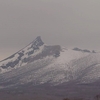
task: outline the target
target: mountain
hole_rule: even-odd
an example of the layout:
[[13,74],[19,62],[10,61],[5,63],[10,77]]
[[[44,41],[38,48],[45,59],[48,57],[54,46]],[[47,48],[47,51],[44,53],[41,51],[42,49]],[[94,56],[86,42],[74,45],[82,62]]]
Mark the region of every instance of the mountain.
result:
[[[28,45],[14,54],[7,58],[1,61],[0,62],[0,84],[1,94],[6,88],[6,91],[11,91],[11,93],[13,93],[12,91],[13,89],[17,91],[21,89],[26,93],[25,91],[33,89],[30,93],[34,93],[32,91],[36,92],[34,95],[38,93],[44,97],[48,96],[56,98],[58,95],[59,99],[60,97],[69,96],[80,96],[84,97],[84,95],[88,97],[97,94],[95,93],[100,93],[100,88],[98,84],[100,83],[100,53],[92,52],[88,50],[84,50],[77,48],[71,49],[67,49],[58,45],[52,45],[54,46],[44,44],[43,40],[42,42],[40,35],[37,38]],[[49,88],[48,93],[46,88]],[[43,91],[44,93],[41,92]]]

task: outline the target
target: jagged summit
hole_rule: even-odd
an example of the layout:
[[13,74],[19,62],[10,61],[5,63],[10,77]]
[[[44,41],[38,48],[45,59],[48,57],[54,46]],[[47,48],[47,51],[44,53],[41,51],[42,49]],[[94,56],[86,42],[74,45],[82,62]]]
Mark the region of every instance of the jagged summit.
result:
[[37,45],[40,46],[44,44],[44,43],[41,38],[41,36],[38,36],[34,41],[33,39],[33,43],[32,41],[33,45]]
[[34,41],[33,39],[33,43],[35,41],[42,41],[41,36],[37,36],[35,39]]
[[27,64],[30,58],[35,55],[42,51],[44,44],[44,43],[39,35],[38,37],[29,44],[22,49],[17,52],[9,57],[1,61],[0,62],[0,68],[2,72],[5,68],[7,70],[11,68],[23,66],[23,65]]
[[6,60],[10,58],[12,58],[12,56],[13,56],[24,49],[31,45],[31,49],[33,46],[42,46],[44,43],[41,38],[41,36],[37,36],[35,39],[26,46],[17,52],[6,58],[0,61],[1,62]]

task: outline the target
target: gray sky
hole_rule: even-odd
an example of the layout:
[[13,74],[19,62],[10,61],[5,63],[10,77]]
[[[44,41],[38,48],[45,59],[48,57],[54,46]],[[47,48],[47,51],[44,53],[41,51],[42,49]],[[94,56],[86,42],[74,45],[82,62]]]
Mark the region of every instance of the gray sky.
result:
[[96,49],[100,50],[100,0],[0,0],[0,60],[8,56],[17,51],[26,45],[38,36],[41,36],[43,41],[47,44],[59,44],[66,47],[75,47],[91,49],[97,50]]

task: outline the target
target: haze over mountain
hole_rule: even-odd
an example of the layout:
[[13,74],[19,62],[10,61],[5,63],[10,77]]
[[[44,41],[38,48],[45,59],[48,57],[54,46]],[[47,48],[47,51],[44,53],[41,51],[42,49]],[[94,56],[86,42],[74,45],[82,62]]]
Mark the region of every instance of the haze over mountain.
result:
[[100,51],[100,45],[99,47],[100,37],[100,15],[99,11],[100,7],[100,1],[98,0],[71,0],[22,0],[0,0],[0,11],[1,15],[0,17],[1,21],[0,26],[0,60],[1,60],[8,56],[17,51],[32,40],[37,36],[40,35],[42,36],[44,42],[51,45],[56,44],[67,47],[78,47],[83,49],[96,50]]
[[[46,92],[44,87],[54,87],[54,92],[57,92],[56,98],[58,94],[62,97],[66,95],[71,96],[79,96],[83,96],[85,95],[83,89],[82,90],[83,86],[86,91],[87,94],[86,97],[92,97],[92,95],[96,95],[95,94],[100,92],[99,89],[100,87],[97,84],[97,87],[94,85],[99,83],[100,79],[100,53],[97,53],[93,51],[92,52],[88,50],[83,50],[78,48],[70,49],[62,47],[59,45],[48,45],[46,44],[42,41],[40,36],[39,36],[28,45],[23,48],[14,54],[7,58],[1,61],[0,62],[0,89],[3,90],[8,90],[17,88],[20,89],[20,87],[23,87],[27,85],[26,89],[27,88],[28,90],[28,86],[33,86],[33,90],[31,92],[35,90],[43,88],[44,93],[48,93]],[[60,87],[59,92],[56,91],[55,87]],[[80,92],[76,89],[77,85],[81,92]],[[67,86],[66,90],[64,90],[63,86]],[[67,92],[63,94],[61,91],[68,91]],[[53,88],[47,91],[49,93]],[[37,93],[39,92],[41,96],[40,90],[38,90]],[[85,85],[88,84],[87,88],[86,89]],[[97,88],[98,86],[98,89],[96,92],[96,90]],[[95,86],[96,88],[94,90],[94,88]],[[93,89],[93,93],[91,90]],[[89,92],[89,93],[87,92],[88,90]],[[92,84],[93,86],[90,85]]]

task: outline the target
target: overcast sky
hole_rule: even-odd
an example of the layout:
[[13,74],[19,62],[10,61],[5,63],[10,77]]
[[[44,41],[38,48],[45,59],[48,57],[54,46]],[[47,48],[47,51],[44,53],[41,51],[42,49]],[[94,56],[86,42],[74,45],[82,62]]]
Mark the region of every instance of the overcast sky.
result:
[[8,56],[17,51],[28,44],[34,39],[38,36],[41,36],[43,41],[47,44],[51,45],[54,44],[59,44],[66,47],[77,47],[81,48],[88,49],[100,50],[100,0],[0,0],[0,60],[3,59]]

